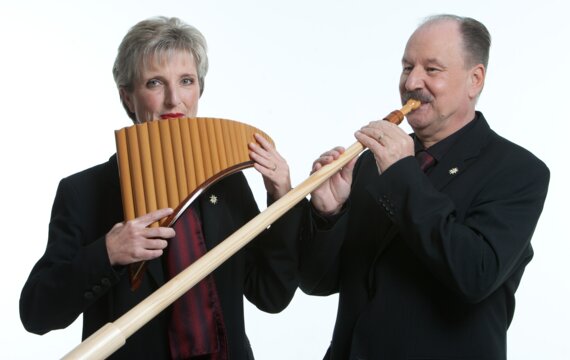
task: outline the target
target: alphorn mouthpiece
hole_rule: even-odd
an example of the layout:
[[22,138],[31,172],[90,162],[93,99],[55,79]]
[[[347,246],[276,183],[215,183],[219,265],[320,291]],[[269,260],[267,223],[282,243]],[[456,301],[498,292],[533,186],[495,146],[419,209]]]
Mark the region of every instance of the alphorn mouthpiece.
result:
[[421,104],[420,100],[410,99],[406,103],[400,110],[393,111],[387,115],[384,119],[392,123],[399,125],[403,120],[405,116],[410,112],[419,108]]

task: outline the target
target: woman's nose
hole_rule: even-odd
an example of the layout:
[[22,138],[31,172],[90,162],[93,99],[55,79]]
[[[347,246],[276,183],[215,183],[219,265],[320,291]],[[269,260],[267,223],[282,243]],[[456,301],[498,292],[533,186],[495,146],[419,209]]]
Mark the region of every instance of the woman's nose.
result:
[[168,106],[173,107],[177,106],[180,102],[180,95],[177,88],[172,86],[168,86],[166,89],[165,100],[165,104]]

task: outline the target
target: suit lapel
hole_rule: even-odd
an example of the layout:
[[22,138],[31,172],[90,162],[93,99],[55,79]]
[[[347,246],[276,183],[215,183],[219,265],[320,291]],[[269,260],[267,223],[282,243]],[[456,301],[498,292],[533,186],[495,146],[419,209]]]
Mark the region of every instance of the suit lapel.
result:
[[165,282],[164,272],[163,267],[162,257],[158,257],[160,258],[157,258],[147,262],[147,275],[156,283],[157,287],[158,287],[162,286]]
[[223,194],[215,190],[219,188],[215,186],[210,188],[206,191],[198,198],[200,210],[202,227],[206,244],[208,250],[216,246],[218,242],[228,236],[228,224],[224,224],[223,222],[227,222],[229,218],[228,208],[226,204],[227,199],[224,198]]
[[[198,205],[202,229],[206,244],[207,249],[209,250],[216,245],[216,239],[219,239],[223,237],[222,231],[227,227],[221,226],[219,222],[215,220],[224,218],[222,214],[226,208],[223,204],[223,200],[213,192],[209,191],[206,191],[196,199],[191,206]],[[159,287],[166,282],[162,259],[160,258],[147,262],[147,272],[148,274]],[[214,221],[205,221],[205,219],[214,219]]]
[[488,141],[491,131],[489,126],[482,114],[479,114],[479,117],[471,130],[459,137],[441,161],[434,167],[432,172],[428,176],[435,188],[442,190],[447,184],[463,174],[479,155],[482,149]]

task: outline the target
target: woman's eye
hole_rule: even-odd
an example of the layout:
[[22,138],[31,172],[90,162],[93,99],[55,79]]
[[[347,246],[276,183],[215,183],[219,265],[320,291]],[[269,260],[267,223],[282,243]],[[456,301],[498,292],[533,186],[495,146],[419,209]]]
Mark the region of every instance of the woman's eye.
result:
[[183,78],[181,81],[182,85],[192,85],[194,83],[194,79],[192,78]]
[[156,79],[152,79],[148,81],[147,82],[146,84],[148,88],[152,88],[156,87],[160,85],[160,81]]

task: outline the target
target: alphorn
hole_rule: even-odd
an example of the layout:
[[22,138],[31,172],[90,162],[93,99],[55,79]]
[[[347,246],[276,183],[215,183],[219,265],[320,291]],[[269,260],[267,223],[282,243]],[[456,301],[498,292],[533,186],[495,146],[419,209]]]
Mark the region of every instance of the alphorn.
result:
[[[125,344],[126,339],[167,307],[244,246],[265,229],[338,171],[352,159],[358,155],[365,149],[360,142],[356,142],[342,153],[337,160],[321,168],[300,184],[270,206],[192,264],[114,322],[107,323],[62,358],[65,359],[104,359]],[[409,100],[401,109],[392,112],[383,119],[396,124],[400,124],[405,115],[419,107],[421,103],[416,100]]]

